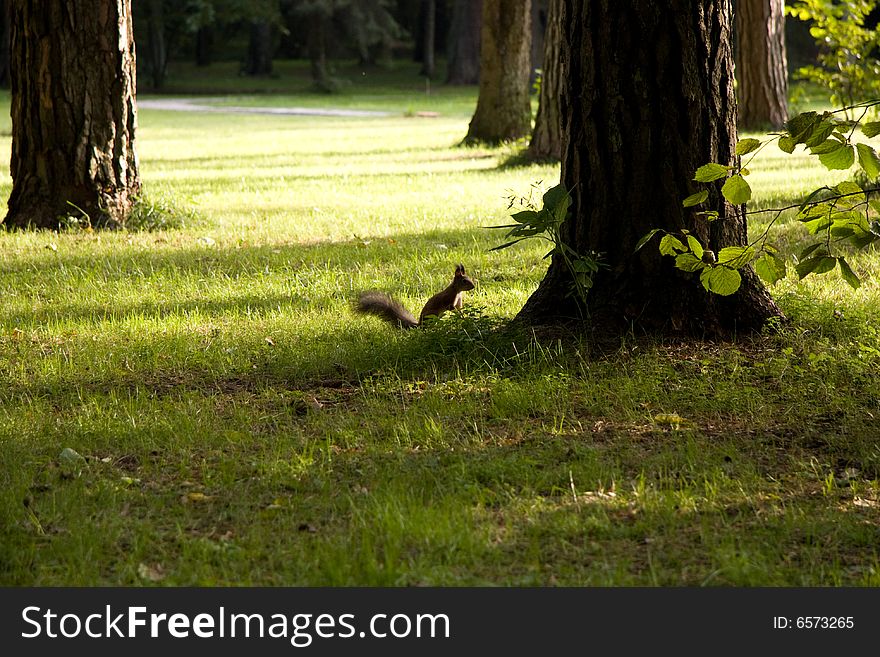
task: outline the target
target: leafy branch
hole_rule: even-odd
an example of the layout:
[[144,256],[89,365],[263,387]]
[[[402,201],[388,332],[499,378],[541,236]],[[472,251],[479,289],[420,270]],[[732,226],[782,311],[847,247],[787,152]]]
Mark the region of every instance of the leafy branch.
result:
[[[814,190],[799,203],[779,208],[746,210],[746,214],[773,214],[772,219],[761,235],[746,246],[725,247],[715,254],[687,230],[675,234],[659,229],[652,230],[639,241],[636,252],[659,233],[663,234],[659,248],[661,254],[675,257],[675,267],[688,272],[700,272],[700,280],[708,291],[722,295],[734,294],[741,285],[740,270],[751,264],[764,281],[771,285],[786,277],[787,267],[777,248],[768,242],[769,231],[786,211],[797,210],[796,217],[816,240],[805,248],[796,259],[795,270],[801,280],[811,274],[824,274],[839,267],[843,279],[856,289],[862,283],[844,256],[834,252],[834,246],[846,241],[861,250],[880,239],[880,201],[869,197],[880,192],[880,186],[869,184],[880,177],[880,157],[871,145],[853,140],[858,127],[865,137],[870,139],[880,134],[880,122],[863,122],[870,109],[880,104],[879,99],[828,112],[806,112],[793,117],[782,132],[769,135],[769,139],[744,138],[735,145],[736,164],[707,163],[696,170],[694,180],[705,187],[682,201],[683,208],[696,208],[709,200],[709,186],[721,184],[721,194],[731,205],[743,205],[751,202],[752,190],[745,177],[750,173],[747,166],[759,151],[774,141],[782,151],[791,155],[799,145],[808,150],[829,170],[850,170],[856,162],[868,183],[863,184],[850,180],[831,186],[825,185]],[[717,210],[703,210],[696,213],[710,222],[719,218]],[[855,114],[854,110],[862,110],[859,119],[845,118]],[[751,155],[744,165],[741,158]]]

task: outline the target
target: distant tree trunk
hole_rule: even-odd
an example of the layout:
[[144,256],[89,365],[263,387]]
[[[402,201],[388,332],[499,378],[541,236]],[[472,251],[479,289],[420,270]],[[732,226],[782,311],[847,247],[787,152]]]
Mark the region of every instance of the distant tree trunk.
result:
[[327,18],[321,10],[310,13],[308,18],[309,28],[307,42],[311,75],[315,89],[321,91],[330,91],[332,88],[327,70],[326,57],[326,24]]
[[562,0],[550,0],[546,19],[547,25],[544,37],[544,52],[538,112],[528,151],[529,157],[535,160],[561,160],[563,146],[562,117],[559,101],[565,76],[560,49],[563,36],[562,13]]
[[484,0],[482,14],[480,84],[477,106],[464,143],[481,142],[496,143],[507,140],[513,140],[529,135],[531,126],[531,109],[528,84],[530,63],[531,17],[531,0]]
[[148,38],[151,80],[153,88],[157,90],[163,88],[167,69],[167,49],[165,39],[165,30],[162,0],[148,0],[147,6],[148,16]]
[[9,0],[0,0],[0,20],[2,20],[2,32],[0,32],[0,87],[7,89],[10,85],[10,31],[9,8]]
[[737,41],[736,73],[737,81],[739,126],[743,129],[781,128],[787,120],[788,76],[784,31],[784,0],[736,0],[735,21]]
[[482,4],[482,0],[455,0],[452,17],[447,58],[447,84],[458,85],[472,85],[479,83],[480,41],[480,35]]
[[422,69],[419,74],[429,78],[433,78],[435,74],[435,40],[436,18],[436,0],[421,0],[422,11],[423,41]]
[[44,0],[38,4],[27,0],[11,0],[11,87],[12,145],[11,170],[13,185],[4,222],[7,227],[58,228],[62,217],[88,215],[94,227],[124,225],[140,186],[135,141],[137,119],[135,96],[135,57],[130,0]]
[[195,64],[199,67],[207,67],[213,62],[213,41],[214,35],[213,30],[213,26],[206,25],[199,28],[196,33],[195,54]]
[[272,27],[271,22],[265,19],[258,19],[251,22],[248,50],[244,71],[245,75],[256,76],[268,75],[272,73]]
[[659,254],[656,239],[635,254],[636,243],[654,227],[676,232],[686,228],[716,254],[724,247],[748,244],[744,208],[726,203],[718,186],[712,189],[706,208],[719,211],[719,218],[711,223],[682,206],[682,199],[694,191],[691,180],[697,167],[707,162],[732,163],[736,138],[736,110],[730,42],[731,10],[730,0],[670,0],[662,4],[651,0],[564,0],[561,24],[566,28],[561,50],[565,69],[561,102],[566,138],[561,180],[572,196],[571,214],[561,227],[564,241],[579,254],[597,254],[603,266],[594,276],[586,313],[581,313],[571,292],[572,277],[564,260],[555,255],[544,279],[519,314],[520,320],[538,324],[554,324],[575,318],[605,336],[635,332],[725,335],[759,330],[769,318],[782,316],[751,267],[741,270],[742,284],[737,293],[724,297],[706,292],[697,275],[676,269],[671,258]]
[[530,89],[533,87],[537,78],[537,70],[543,69],[544,53],[544,43],[547,20],[548,4],[548,0],[532,0],[531,23],[531,33],[530,74],[529,81]]

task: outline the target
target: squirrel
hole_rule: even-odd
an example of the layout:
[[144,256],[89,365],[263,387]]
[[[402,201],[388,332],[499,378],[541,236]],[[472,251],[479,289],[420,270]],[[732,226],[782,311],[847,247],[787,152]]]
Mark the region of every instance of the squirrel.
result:
[[456,266],[452,282],[444,289],[430,297],[423,307],[418,320],[397,301],[383,292],[372,291],[361,293],[355,307],[356,312],[375,315],[388,322],[405,329],[414,328],[422,324],[427,316],[439,316],[448,311],[461,308],[463,303],[463,292],[474,289],[476,283],[466,274],[464,265],[460,264]]

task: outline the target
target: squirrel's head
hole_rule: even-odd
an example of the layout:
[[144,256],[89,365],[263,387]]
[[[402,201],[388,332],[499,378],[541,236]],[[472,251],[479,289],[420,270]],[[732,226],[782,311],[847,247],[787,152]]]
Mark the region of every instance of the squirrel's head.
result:
[[465,291],[474,289],[475,285],[474,281],[466,274],[463,264],[458,264],[455,269],[453,283],[459,290]]

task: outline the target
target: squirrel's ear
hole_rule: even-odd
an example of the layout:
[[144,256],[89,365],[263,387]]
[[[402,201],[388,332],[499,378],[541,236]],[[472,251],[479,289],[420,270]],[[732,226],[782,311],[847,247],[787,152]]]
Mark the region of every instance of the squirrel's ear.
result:
[[463,264],[458,264],[455,269],[455,276],[457,277],[464,276],[465,274],[465,269]]

